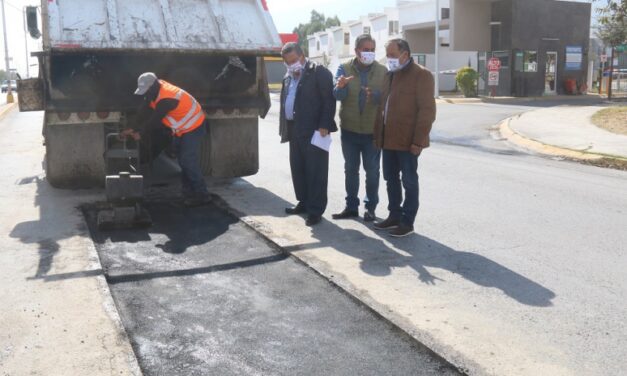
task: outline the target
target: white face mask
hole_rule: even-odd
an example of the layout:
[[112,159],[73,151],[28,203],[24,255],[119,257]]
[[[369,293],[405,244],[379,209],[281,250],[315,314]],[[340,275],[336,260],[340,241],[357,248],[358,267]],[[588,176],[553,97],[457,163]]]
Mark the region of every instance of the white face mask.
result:
[[390,72],[394,72],[400,69],[400,60],[397,58],[387,58],[387,62],[388,68]]
[[292,75],[293,75],[296,73],[300,73],[303,68],[303,66],[300,61],[298,61],[291,65],[285,64],[289,73]]
[[368,66],[372,64],[375,60],[375,56],[376,56],[375,52],[371,52],[363,51],[359,53],[361,54],[360,61],[361,63]]

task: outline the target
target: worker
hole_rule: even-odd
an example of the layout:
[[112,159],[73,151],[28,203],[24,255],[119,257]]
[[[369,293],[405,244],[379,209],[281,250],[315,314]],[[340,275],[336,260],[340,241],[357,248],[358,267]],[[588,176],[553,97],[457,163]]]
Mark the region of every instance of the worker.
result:
[[[182,89],[158,78],[154,73],[148,72],[140,75],[138,79],[138,87],[134,94],[145,97],[140,112],[147,108],[153,109],[152,114],[143,129],[150,130],[163,125],[171,132],[175,153],[181,169],[183,204],[188,207],[199,206],[209,202],[210,198],[200,163],[200,151],[201,143],[207,131],[206,117],[200,105],[196,99]],[[121,132],[121,137],[132,137],[138,140],[141,136],[138,132],[132,129],[126,129]]]

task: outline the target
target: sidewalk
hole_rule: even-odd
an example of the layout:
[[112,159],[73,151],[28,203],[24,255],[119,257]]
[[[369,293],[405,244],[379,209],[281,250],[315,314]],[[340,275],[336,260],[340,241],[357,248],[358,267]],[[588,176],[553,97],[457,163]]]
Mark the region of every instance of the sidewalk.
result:
[[44,152],[41,135],[42,113],[18,113],[15,107],[0,106],[1,126],[7,136],[0,139],[1,192],[0,227],[0,287],[0,374],[8,375],[137,375],[141,373],[108,289],[93,243],[90,238],[78,206],[82,203],[99,199],[99,191],[71,191],[54,189],[44,180],[42,166]]
[[595,106],[559,106],[532,111],[507,120],[501,124],[501,133],[507,139],[521,146],[544,154],[555,155],[585,160],[605,158],[614,159],[627,159],[627,136],[612,133],[597,127],[592,123],[591,118],[596,112],[607,107]]

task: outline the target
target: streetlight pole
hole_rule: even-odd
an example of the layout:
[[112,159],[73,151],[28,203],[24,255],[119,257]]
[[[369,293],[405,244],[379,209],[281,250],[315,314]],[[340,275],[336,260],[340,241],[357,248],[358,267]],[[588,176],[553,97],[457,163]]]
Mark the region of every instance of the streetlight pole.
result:
[[435,10],[435,96],[436,98],[440,96],[439,85],[439,70],[440,72],[439,63],[439,53],[440,43],[439,39],[440,23],[440,11],[439,0],[435,0],[435,5],[436,9]]
[[5,5],[4,0],[0,0],[2,11],[3,33],[4,37],[5,57],[5,67],[8,78],[7,93],[7,103],[13,103],[14,99],[13,98],[11,84],[10,68],[10,64],[8,48],[8,41],[6,27]]
[[23,12],[24,34],[25,43],[26,71],[26,78],[30,78],[30,67],[29,60],[28,41],[27,20],[26,7],[27,6],[23,7]]

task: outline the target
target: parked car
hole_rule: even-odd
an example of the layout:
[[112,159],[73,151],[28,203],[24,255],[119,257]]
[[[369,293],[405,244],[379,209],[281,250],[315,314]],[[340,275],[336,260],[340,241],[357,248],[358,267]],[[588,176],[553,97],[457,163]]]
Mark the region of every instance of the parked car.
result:
[[[8,90],[9,81],[8,80],[4,80],[1,86],[1,91],[2,93],[6,93]],[[11,88],[13,92],[17,92],[17,85],[16,80],[11,80],[10,82]]]

